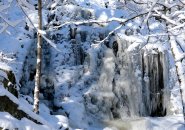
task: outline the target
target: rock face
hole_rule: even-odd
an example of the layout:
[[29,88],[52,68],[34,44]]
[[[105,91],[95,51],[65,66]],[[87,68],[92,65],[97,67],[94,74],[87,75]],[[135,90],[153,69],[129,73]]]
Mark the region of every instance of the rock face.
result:
[[[44,41],[43,45],[42,46],[42,65],[41,73],[42,71],[41,78],[40,95],[40,100],[42,100],[50,107],[54,106],[53,105],[54,93],[54,84],[50,75],[50,57],[51,59],[50,52],[50,45],[48,44]],[[20,93],[24,95],[28,95],[31,97],[33,97],[35,84],[36,64],[36,45],[34,42],[33,44],[30,48],[25,60],[22,74],[22,77],[20,81],[21,86],[20,91]]]
[[18,97],[18,92],[16,88],[17,88],[16,83],[16,81],[15,76],[11,70],[8,70],[0,69],[1,73],[5,73],[1,75],[0,76],[0,82],[4,87],[5,88],[11,93],[15,96]]
[[29,50],[30,50],[27,55],[25,59],[23,68],[22,73],[22,77],[20,81],[20,85],[21,85],[20,89],[20,93],[26,95],[32,96],[33,94],[35,78],[34,79],[36,72],[36,44],[34,43],[32,43],[32,45]]
[[[17,104],[13,101],[6,95],[1,95],[0,98],[0,111],[3,112],[7,112],[11,114],[13,116],[18,119],[26,118],[38,124],[42,124],[40,122],[35,119],[31,117],[25,112],[23,110],[19,109],[19,105]],[[15,96],[15,98],[18,98],[18,91],[16,85],[16,81],[14,73],[10,70],[6,70],[1,68],[0,71],[1,71],[0,80],[1,85],[0,87],[5,87],[0,89],[4,89],[5,88],[9,92]]]
[[8,112],[9,113],[16,118],[20,120],[20,119],[25,118],[26,118],[38,124],[42,124],[40,122],[35,119],[34,119],[28,115],[28,114],[21,110],[20,110],[18,105],[12,101],[9,97],[5,96],[0,96],[0,111],[4,112]]

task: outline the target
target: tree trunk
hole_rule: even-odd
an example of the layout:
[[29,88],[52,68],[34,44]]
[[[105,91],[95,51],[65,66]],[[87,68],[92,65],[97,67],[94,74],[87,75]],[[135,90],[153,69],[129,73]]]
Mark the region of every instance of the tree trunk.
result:
[[[41,72],[41,65],[42,49],[42,38],[40,33],[39,32],[37,33],[38,35],[37,39],[38,37],[37,50],[37,57],[36,72],[35,83],[34,98],[34,112],[38,114],[39,112],[39,92],[40,88]],[[38,19],[39,17],[38,22],[38,29],[41,30],[42,30],[42,0],[38,0],[38,17],[39,15]]]
[[[183,112],[184,122],[185,120],[185,74],[184,76],[185,71],[183,66],[181,62],[182,61],[178,61],[175,63],[176,69],[176,70],[179,82],[180,88],[181,99],[182,101]],[[177,44],[174,36],[170,36],[170,40],[171,50],[175,60],[176,60],[179,55],[181,55],[181,53]]]

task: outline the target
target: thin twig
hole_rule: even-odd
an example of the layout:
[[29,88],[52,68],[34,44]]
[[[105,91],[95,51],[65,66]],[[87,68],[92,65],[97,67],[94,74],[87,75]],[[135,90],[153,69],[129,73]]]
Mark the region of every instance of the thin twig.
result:
[[145,25],[147,22],[152,13],[153,10],[156,4],[159,0],[155,0],[152,5],[148,13],[148,14],[144,20],[143,24],[141,25]]
[[41,32],[43,30],[38,30],[35,26],[31,19],[29,17],[26,12],[23,8],[19,3],[18,0],[16,0],[18,4],[18,5],[21,9],[22,11],[28,19],[35,30],[36,32],[40,34],[42,37],[43,38],[54,48],[56,49],[56,50],[61,52],[61,50],[57,48],[57,46],[49,39],[45,37],[47,36],[45,36],[41,33],[38,32]]
[[180,24],[175,21],[169,18],[165,15],[159,12],[158,10],[154,9],[155,12],[163,19],[174,25],[178,26]]

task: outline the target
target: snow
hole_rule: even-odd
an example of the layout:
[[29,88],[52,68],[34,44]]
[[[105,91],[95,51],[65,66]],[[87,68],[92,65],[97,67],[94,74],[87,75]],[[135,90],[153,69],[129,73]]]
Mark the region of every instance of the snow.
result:
[[27,113],[27,115],[28,113],[30,117],[37,118],[38,120],[39,121],[44,123],[42,124],[46,123],[47,124],[45,120],[44,120],[34,113],[29,109],[25,109],[27,108],[27,104],[22,103],[10,93],[9,94],[8,90],[4,89],[2,85],[0,88],[0,96],[8,96],[10,99],[11,100],[15,103],[18,104],[20,110],[21,110]]
[[31,4],[25,0],[18,0],[21,4],[21,5],[26,7],[31,10],[35,10],[35,7]]
[[118,120],[108,122],[104,121],[106,122],[104,123],[109,125],[110,126],[103,129],[104,130],[118,130],[122,129],[127,130],[138,130],[138,128],[142,130],[162,130],[166,129],[175,130],[183,130],[185,128],[182,115],[177,115],[175,116],[169,116],[165,117],[151,118],[146,117],[140,118],[132,118],[128,119]]
[[50,130],[52,129],[47,126],[45,125],[40,125],[36,124],[29,120],[25,118],[24,118],[20,120],[17,119],[11,116],[9,113],[5,112],[0,112],[0,127],[4,129],[12,129],[27,130],[39,130],[43,129],[46,130]]
[[[34,10],[24,9],[29,18],[29,20],[27,17],[26,22],[27,22],[29,27],[33,28],[36,27],[38,27],[38,19],[37,10]],[[47,10],[43,10],[42,15],[42,24],[44,27],[47,23],[47,12],[48,14]],[[33,27],[32,22],[34,25],[34,27]],[[31,19],[31,23],[30,21]]]
[[46,106],[44,105],[46,104],[40,104],[40,114],[43,118],[47,120],[50,125],[54,127],[53,128],[56,130],[57,129],[65,128],[64,129],[69,127],[69,123],[68,118],[62,115],[50,115],[50,111],[48,107]]
[[[1,111],[2,115],[0,113],[0,127],[5,128],[13,129],[14,128],[19,128],[23,130],[31,130],[29,129],[40,130],[42,127],[42,129],[51,130],[55,130],[61,127],[66,128],[70,127],[69,126],[68,120],[65,116],[59,115],[50,115],[50,111],[44,104],[40,104],[40,116],[39,116],[32,112],[32,108],[28,102],[22,98],[19,100],[18,100],[11,94],[6,90],[2,88],[2,86],[1,85],[0,91],[0,95],[2,96],[6,95],[7,96],[14,102],[19,105],[19,109],[27,113],[31,117],[44,124],[43,126],[39,125],[36,124],[29,120],[25,118],[22,118],[21,121],[18,120],[14,118],[7,113],[2,112]],[[4,117],[7,117],[7,119],[4,119]],[[8,118],[9,116],[10,118],[10,119]],[[16,121],[11,121],[14,120]],[[5,114],[7,115],[4,115]]]

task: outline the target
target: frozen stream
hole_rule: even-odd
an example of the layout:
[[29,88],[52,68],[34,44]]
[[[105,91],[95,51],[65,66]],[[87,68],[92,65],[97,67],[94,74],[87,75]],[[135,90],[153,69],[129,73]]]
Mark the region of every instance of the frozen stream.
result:
[[180,116],[175,116],[157,117],[153,118],[149,117],[145,117],[137,118],[139,117],[133,118],[129,118],[121,120],[105,121],[105,124],[109,127],[107,127],[103,130],[184,130],[185,128],[183,125],[183,120],[182,116],[178,115]]

